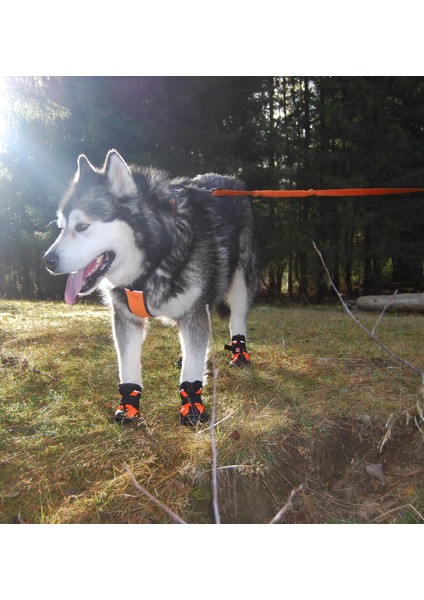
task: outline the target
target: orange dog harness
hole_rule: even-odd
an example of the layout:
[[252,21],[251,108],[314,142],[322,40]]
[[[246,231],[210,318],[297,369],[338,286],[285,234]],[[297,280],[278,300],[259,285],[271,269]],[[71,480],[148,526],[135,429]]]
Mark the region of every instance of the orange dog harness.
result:
[[147,307],[145,295],[143,291],[131,290],[125,287],[125,292],[127,300],[129,310],[134,314],[139,317],[143,317],[144,318],[153,316],[149,311]]

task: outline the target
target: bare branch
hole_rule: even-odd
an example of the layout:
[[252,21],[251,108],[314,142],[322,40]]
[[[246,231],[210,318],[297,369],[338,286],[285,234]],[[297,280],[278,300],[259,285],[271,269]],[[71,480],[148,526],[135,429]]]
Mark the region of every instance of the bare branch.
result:
[[[424,421],[424,410],[418,398],[416,405],[417,407],[417,411],[421,420]],[[423,394],[423,387],[422,389],[421,387],[420,392],[421,398]]]
[[373,330],[371,331],[352,313],[334,283],[321,253],[314,242],[312,242],[313,246],[319,257],[327,275],[330,283],[333,289],[337,295],[345,311],[366,334],[385,352],[390,355],[393,359],[407,367],[420,375],[422,383],[424,384],[424,371],[395,354],[376,336],[375,331],[380,322],[384,312],[381,314]]
[[270,524],[274,524],[279,523],[286,513],[293,509],[293,500],[297,493],[303,490],[303,484],[301,484],[292,490],[286,503],[285,504],[269,523]]
[[[388,304],[386,304],[383,309],[378,318],[372,330],[372,334],[375,334],[380,323],[388,307]],[[398,290],[395,290],[394,294],[393,295],[395,296],[397,294]]]
[[175,521],[180,524],[186,524],[186,522],[182,519],[167,506],[160,501],[139,484],[129,466],[124,462],[124,467],[130,477],[135,488],[141,493],[165,512]]
[[216,365],[216,361],[213,343],[213,333],[211,316],[208,303],[205,307],[208,319],[211,342],[212,365],[213,375],[213,393],[212,412],[210,425],[212,450],[212,502],[216,524],[220,524],[220,517],[218,501],[217,467],[217,450],[215,438],[215,427],[216,405],[217,394],[216,391],[218,372]]
[[387,309],[387,304],[383,309],[378,318],[372,330],[372,335],[376,335],[375,334],[380,323]]
[[394,512],[400,511],[404,509],[408,508],[414,511],[420,519],[424,522],[424,518],[423,516],[412,504],[408,503],[409,504],[406,504],[390,510],[382,514],[370,521],[369,520],[369,524],[373,523],[381,519]]
[[386,432],[382,439],[380,441],[378,447],[378,451],[381,455],[387,442],[391,439],[394,425],[401,415],[401,411],[399,411],[395,414],[391,414],[385,426]]
[[[220,524],[220,517],[218,503],[217,468],[217,451],[215,437],[215,430],[216,396],[216,384],[218,375],[218,371],[216,367],[215,353],[212,343],[213,390],[213,397],[211,421],[210,425],[212,448],[212,490],[213,506],[216,524]],[[187,523],[167,506],[160,501],[139,484],[128,465],[124,462],[124,467],[130,477],[133,484],[136,489],[170,516],[176,522],[182,524]],[[209,305],[205,306],[209,324],[210,335],[211,339],[213,334],[212,328],[212,324]],[[221,422],[230,417],[232,413],[220,421]]]
[[[233,416],[233,415],[236,411],[236,409],[230,413],[214,424],[214,427],[216,427],[220,424]],[[195,436],[201,435],[202,434],[210,430],[212,426],[213,425],[211,425],[206,428],[202,429],[201,429],[197,432],[196,432]]]

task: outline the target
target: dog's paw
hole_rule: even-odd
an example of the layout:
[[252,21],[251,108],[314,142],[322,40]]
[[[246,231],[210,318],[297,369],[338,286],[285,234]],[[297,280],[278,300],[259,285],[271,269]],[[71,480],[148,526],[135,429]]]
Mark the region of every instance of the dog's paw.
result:
[[116,423],[121,424],[127,424],[133,422],[140,414],[139,410],[132,405],[120,404],[115,412],[114,419]]
[[139,416],[139,409],[142,390],[141,385],[129,383],[119,384],[119,392],[121,396],[121,401],[115,412],[114,419],[117,424],[126,424],[131,422]]
[[188,426],[194,426],[200,423],[205,423],[208,419],[201,397],[202,389],[202,384],[199,380],[194,382],[183,382],[180,386],[180,395],[182,403],[180,410],[179,416],[180,424]]
[[247,352],[246,345],[246,340],[245,336],[241,335],[234,335],[232,339],[231,345],[225,344],[224,349],[232,351],[232,357],[230,363],[229,362],[230,367],[238,366],[239,367],[244,367],[251,366],[250,354]]
[[250,358],[250,354],[247,352],[242,352],[244,353],[234,354],[229,364],[230,367],[250,367],[252,364]]
[[202,403],[197,402],[193,405],[187,406],[187,404],[182,406],[180,410],[179,420],[181,425],[190,426],[195,426],[199,423],[204,423],[208,421],[208,416]]

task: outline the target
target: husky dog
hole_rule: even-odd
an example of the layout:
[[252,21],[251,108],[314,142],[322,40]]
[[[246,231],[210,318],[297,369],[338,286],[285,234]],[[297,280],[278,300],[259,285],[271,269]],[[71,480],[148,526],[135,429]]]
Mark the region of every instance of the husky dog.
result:
[[230,308],[230,324],[232,365],[245,365],[251,362],[246,347],[246,320],[258,283],[256,264],[255,222],[252,204],[247,196],[215,197],[210,193],[213,188],[230,189],[244,189],[241,182],[234,178],[213,174],[200,175],[192,179],[170,179],[165,172],[151,168],[128,166],[117,151],[110,150],[101,169],[94,168],[84,155],[79,156],[77,172],[58,210],[58,225],[62,232],[44,256],[45,265],[52,274],[68,274],[64,300],[69,304],[75,303],[78,295],[84,296],[99,288],[111,306],[113,334],[119,366],[121,400],[115,414],[117,423],[127,423],[139,414],[142,385],[140,359],[146,328],[146,317],[160,317],[178,325],[182,352],[180,383],[181,406],[179,416],[181,424],[193,425],[208,419],[201,397],[209,335],[209,325],[206,305],[219,310],[225,305]]

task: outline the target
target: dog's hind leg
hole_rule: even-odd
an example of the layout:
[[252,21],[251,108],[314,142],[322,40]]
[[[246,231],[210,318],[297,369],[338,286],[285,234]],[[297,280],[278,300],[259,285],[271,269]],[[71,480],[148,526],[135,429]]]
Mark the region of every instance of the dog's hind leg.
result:
[[180,418],[180,423],[184,425],[195,425],[199,422],[204,422],[208,419],[201,398],[209,336],[209,327],[206,310],[202,311],[200,310],[189,314],[179,320],[180,338],[182,354],[182,365],[180,379],[180,395],[181,399]]
[[250,365],[250,355],[247,351],[246,347],[247,325],[246,327],[247,318],[251,303],[251,299],[243,269],[239,269],[235,272],[227,297],[231,312],[230,323],[231,346],[226,344],[226,349],[230,349],[232,352],[231,366],[243,366]]
[[119,392],[121,396],[121,401],[115,413],[115,421],[119,423],[127,423],[139,414],[140,402],[142,387],[141,364],[141,351],[146,329],[146,320],[131,315],[126,306],[117,303],[113,305],[112,312],[113,334],[118,361],[120,382],[119,387]]
[[250,306],[247,287],[243,271],[239,268],[234,275],[227,297],[231,312],[230,323],[230,332],[231,336],[240,335],[246,336],[246,325],[247,317]]

